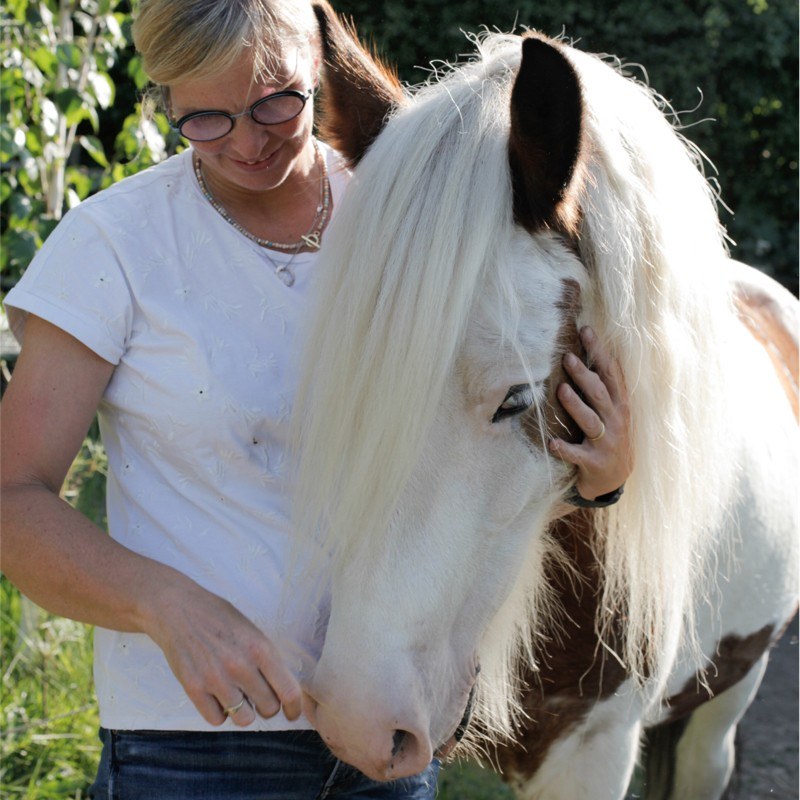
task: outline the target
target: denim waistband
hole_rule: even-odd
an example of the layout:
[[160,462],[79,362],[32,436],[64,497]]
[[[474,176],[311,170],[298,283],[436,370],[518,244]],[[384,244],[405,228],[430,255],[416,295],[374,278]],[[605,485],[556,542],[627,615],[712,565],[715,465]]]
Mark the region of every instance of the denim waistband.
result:
[[307,730],[268,732],[116,731],[100,729],[103,748],[97,778],[88,793],[95,800],[351,800],[432,800],[435,796],[439,764],[436,760],[420,775],[388,783],[373,781],[332,755],[316,732]]

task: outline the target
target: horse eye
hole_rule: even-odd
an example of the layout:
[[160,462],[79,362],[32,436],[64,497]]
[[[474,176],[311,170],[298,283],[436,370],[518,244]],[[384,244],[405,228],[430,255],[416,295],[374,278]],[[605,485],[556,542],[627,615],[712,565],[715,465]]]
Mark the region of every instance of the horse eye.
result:
[[503,402],[495,412],[492,418],[492,423],[496,423],[504,419],[521,413],[528,409],[533,403],[533,393],[529,384],[521,384],[510,387]]

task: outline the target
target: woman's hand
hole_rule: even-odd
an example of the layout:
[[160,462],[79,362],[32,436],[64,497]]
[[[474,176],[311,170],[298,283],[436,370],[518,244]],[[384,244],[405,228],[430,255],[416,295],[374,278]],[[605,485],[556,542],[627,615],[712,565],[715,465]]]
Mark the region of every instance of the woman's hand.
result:
[[556,437],[549,442],[550,452],[563,460],[578,467],[577,490],[582,498],[590,500],[614,491],[626,481],[633,469],[634,455],[632,451],[630,411],[626,383],[619,364],[600,349],[593,331],[589,327],[581,329],[581,338],[588,355],[591,370],[575,354],[569,353],[564,357],[564,368],[584,396],[580,397],[568,383],[562,383],[558,389],[558,399],[586,436],[581,444],[573,444]]
[[209,723],[220,726],[229,716],[237,726],[249,726],[257,717],[270,718],[282,710],[287,719],[294,720],[300,716],[302,692],[299,683],[285,664],[277,649],[260,630],[228,602],[181,576],[174,585],[165,587],[153,608],[152,623],[147,631],[163,651],[171,668],[196,708]]

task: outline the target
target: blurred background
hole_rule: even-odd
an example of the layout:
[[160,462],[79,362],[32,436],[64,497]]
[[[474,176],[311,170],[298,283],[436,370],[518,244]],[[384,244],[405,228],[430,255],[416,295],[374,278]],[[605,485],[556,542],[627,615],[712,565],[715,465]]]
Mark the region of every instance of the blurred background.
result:
[[[585,51],[616,55],[670,103],[685,134],[708,156],[707,175],[721,190],[720,216],[730,235],[732,256],[764,270],[797,294],[798,244],[798,12],[796,0],[615,0],[458,0],[332,0],[336,10],[354,19],[362,36],[412,85],[429,77],[431,62],[455,61],[473,49],[463,33],[491,29],[520,32],[526,27],[565,37]],[[130,39],[131,3],[117,0],[7,0],[0,10],[2,45],[0,148],[0,293],[6,294],[65,211],[105,186],[162,160],[183,146],[161,117],[143,121],[140,102],[147,83]],[[11,798],[84,798],[99,755],[91,677],[91,632],[81,625],[42,614],[0,576],[0,634],[2,638],[2,750],[0,754],[0,796]],[[102,525],[106,455],[92,430],[64,486],[64,496]],[[442,800],[498,800],[509,795],[490,775],[469,769],[446,769],[441,792]],[[0,370],[3,387],[10,377],[17,349],[0,316]]]

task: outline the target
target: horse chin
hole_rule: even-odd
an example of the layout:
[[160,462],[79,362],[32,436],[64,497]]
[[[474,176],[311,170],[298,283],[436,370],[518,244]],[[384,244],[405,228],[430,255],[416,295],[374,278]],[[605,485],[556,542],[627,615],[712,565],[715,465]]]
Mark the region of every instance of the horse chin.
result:
[[469,693],[462,717],[458,725],[450,737],[444,740],[440,746],[435,750],[434,755],[437,759],[444,761],[449,757],[464,737],[469,726],[474,708],[476,687],[474,684]]

